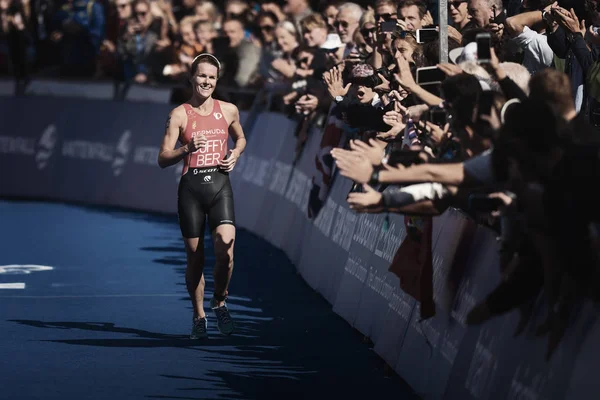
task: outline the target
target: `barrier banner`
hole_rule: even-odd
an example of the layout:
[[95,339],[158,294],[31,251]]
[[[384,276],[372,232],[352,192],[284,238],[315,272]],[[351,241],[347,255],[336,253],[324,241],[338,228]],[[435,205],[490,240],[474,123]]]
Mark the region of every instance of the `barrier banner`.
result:
[[[536,337],[535,330],[545,319],[546,308],[540,299],[529,324],[521,336],[512,337],[521,315],[516,311],[492,319],[479,326],[466,326],[466,314],[501,282],[494,232],[477,225],[458,211],[452,209],[434,219],[431,233],[434,317],[421,321],[419,302],[401,290],[399,278],[390,269],[393,257],[406,235],[403,215],[389,215],[389,227],[384,228],[384,215],[357,214],[347,208],[346,197],[353,183],[339,177],[329,182],[329,192],[317,215],[310,219],[307,212],[315,172],[315,157],[323,148],[321,131],[315,128],[310,134],[302,155],[295,160],[295,122],[280,114],[260,113],[257,117],[245,152],[231,174],[238,226],[255,232],[286,252],[304,279],[333,305],[333,310],[374,342],[374,350],[422,396],[428,399],[600,399],[600,384],[594,375],[600,364],[597,355],[600,326],[597,306],[588,303],[570,320],[570,326],[551,359],[545,362],[548,336]],[[157,158],[167,115],[173,106],[165,105],[62,98],[0,97],[0,116],[4,122],[0,134],[0,195],[52,199],[126,207],[147,211],[176,212],[177,189],[182,165],[162,170],[157,166]],[[248,115],[241,113],[242,123]]]
[[60,99],[30,97],[0,98],[3,125],[0,134],[0,169],[11,173],[0,173],[0,196],[34,197],[133,208],[143,210],[175,213],[177,208],[177,188],[182,169],[182,164],[162,170],[157,163],[158,152],[163,138],[166,118],[173,107],[169,105],[124,103],[100,100]]

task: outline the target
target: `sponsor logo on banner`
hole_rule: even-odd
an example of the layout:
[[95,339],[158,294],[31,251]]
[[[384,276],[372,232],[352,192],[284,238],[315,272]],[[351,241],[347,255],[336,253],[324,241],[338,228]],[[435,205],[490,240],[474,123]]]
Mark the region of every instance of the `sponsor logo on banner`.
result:
[[401,243],[403,235],[405,237],[405,231],[403,226],[398,227],[392,220],[387,230],[380,229],[379,236],[374,249],[374,254],[379,257],[390,263],[393,261],[393,257]]
[[292,169],[291,165],[284,163],[280,161],[275,161],[273,169],[273,177],[269,185],[269,191],[278,194],[282,196],[285,194],[286,187],[289,180]]
[[369,249],[370,251],[374,251],[375,246],[380,233],[383,217],[365,214],[361,214],[358,218],[353,238],[353,240]]
[[269,179],[270,178],[269,174],[271,161],[250,155],[247,158],[247,168],[244,168],[242,176],[243,180],[254,184],[260,187],[264,187]]
[[338,206],[329,196],[325,202],[325,206],[321,210],[314,221],[315,226],[326,236],[329,237],[331,229],[333,223],[333,219],[336,210]]
[[338,216],[333,229],[332,238],[333,241],[347,251],[349,250],[351,245],[355,227],[358,218],[356,214],[340,204],[337,211]]
[[[532,368],[526,367],[519,365],[516,370],[511,383],[510,391],[506,399],[517,399],[534,400],[541,399],[544,397],[541,393],[543,392],[549,381],[548,377]],[[524,382],[531,382],[528,384]]]
[[498,365],[497,358],[494,352],[495,345],[498,341],[497,338],[493,337],[493,333],[487,328],[483,327],[480,332],[468,373],[465,384],[465,388],[476,398],[487,398],[491,390]]
[[[71,158],[89,161],[97,161],[110,163],[114,176],[120,176],[123,172],[128,161],[132,148],[132,134],[130,130],[125,130],[119,138],[116,144],[101,142],[96,142],[81,140],[67,140],[63,142],[62,149],[62,157]],[[135,149],[134,154],[134,162],[137,164],[149,164],[156,165],[156,158],[159,152],[153,147],[140,147]]]
[[303,210],[305,205],[308,200],[308,193],[307,188],[310,183],[308,176],[299,170],[295,169],[292,174],[291,180],[288,186],[287,191],[285,195],[286,199],[294,204]]
[[58,139],[57,131],[55,125],[51,124],[44,130],[38,142],[37,151],[35,157],[35,159],[38,169],[42,170],[46,167],[48,163],[54,152],[55,147]]
[[24,155],[31,156],[35,154],[35,148],[36,144],[34,139],[23,137],[0,136],[0,154]]
[[127,161],[127,158],[131,149],[131,131],[126,130],[121,136],[115,148],[115,156],[112,164],[113,174],[117,176],[121,175]]
[[394,286],[387,281],[389,275],[387,271],[378,271],[378,269],[370,266],[369,275],[367,281],[367,286],[379,295],[389,302],[391,298],[394,291]]
[[37,141],[33,138],[17,136],[6,136],[0,135],[0,154],[14,155],[31,156],[34,160],[38,169],[41,170],[46,167],[53,154],[58,138],[57,130],[55,124],[51,124],[46,127]]
[[368,271],[360,257],[350,254],[349,255],[344,268],[345,272],[359,280],[361,283],[365,283],[368,273]]
[[400,291],[395,288],[392,293],[389,304],[389,308],[393,310],[398,315],[407,323],[411,317],[411,315],[413,308],[413,300],[407,295]]

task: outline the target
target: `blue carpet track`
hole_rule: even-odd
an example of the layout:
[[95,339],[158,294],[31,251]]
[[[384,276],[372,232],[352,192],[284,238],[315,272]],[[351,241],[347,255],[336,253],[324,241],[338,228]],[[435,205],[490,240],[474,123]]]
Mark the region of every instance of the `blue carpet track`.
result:
[[[23,289],[0,289],[0,399],[103,399],[371,399],[375,398],[414,399],[418,398],[398,376],[388,372],[383,362],[351,327],[332,312],[329,304],[306,285],[284,254],[248,231],[239,230],[236,246],[235,265],[229,304],[238,328],[234,336],[222,337],[217,332],[213,315],[208,313],[210,339],[203,341],[190,341],[191,309],[184,283],[185,255],[176,216],[155,215],[103,208],[36,202],[0,201],[0,288],[10,284],[25,284]],[[214,259],[212,248],[207,248],[207,297],[212,294],[211,266]],[[30,265],[52,266],[45,271],[14,269],[6,265]]]

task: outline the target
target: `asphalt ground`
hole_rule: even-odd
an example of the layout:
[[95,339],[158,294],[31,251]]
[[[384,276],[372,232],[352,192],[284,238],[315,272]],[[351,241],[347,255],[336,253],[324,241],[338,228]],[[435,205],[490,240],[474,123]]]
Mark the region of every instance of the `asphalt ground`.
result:
[[[328,303],[307,285],[284,254],[248,231],[238,230],[235,252],[235,266],[228,304],[238,330],[233,336],[223,337],[217,331],[214,316],[208,311],[209,340],[189,341],[192,310],[185,287],[185,254],[176,216],[147,214],[120,210],[42,202],[0,201],[0,399],[371,399],[419,399],[402,379],[388,369],[360,334],[334,313]],[[207,299],[212,295],[212,247],[207,245]]]

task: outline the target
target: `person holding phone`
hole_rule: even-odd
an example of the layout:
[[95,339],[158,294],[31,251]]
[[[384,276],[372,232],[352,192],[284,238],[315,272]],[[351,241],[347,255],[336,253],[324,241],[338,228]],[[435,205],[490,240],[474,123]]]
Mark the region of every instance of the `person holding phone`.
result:
[[502,0],[469,0],[468,9],[472,21],[475,27],[488,29],[497,39],[501,38],[503,35],[505,16]]
[[[186,285],[194,308],[191,339],[207,338],[207,323],[204,307],[204,233],[207,220],[212,235],[216,261],[213,271],[214,281],[214,291],[210,306],[216,316],[218,329],[224,336],[234,332],[234,324],[226,304],[233,267],[234,244],[236,235],[233,193],[228,175],[234,168],[246,145],[246,140],[240,121],[238,108],[233,104],[215,100],[212,96],[216,86],[221,64],[212,54],[202,53],[193,60],[190,79],[193,89],[192,97],[185,103],[172,110],[166,122],[165,134],[158,157],[158,164],[162,169],[183,161],[184,166],[178,192],[178,213],[180,226],[187,254]],[[228,151],[228,140],[231,136],[236,146]],[[176,147],[178,140],[182,146]]]

